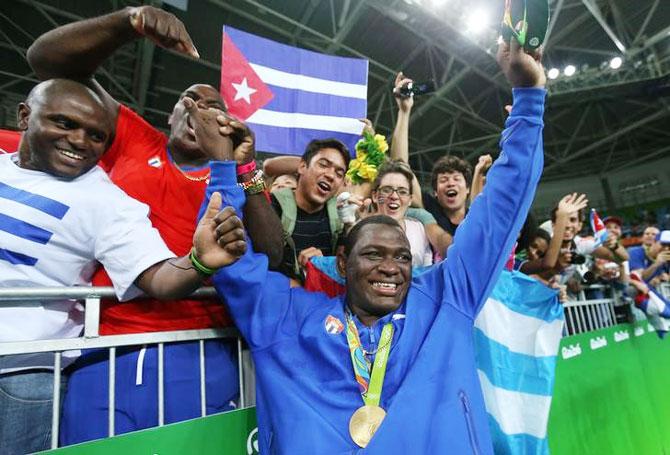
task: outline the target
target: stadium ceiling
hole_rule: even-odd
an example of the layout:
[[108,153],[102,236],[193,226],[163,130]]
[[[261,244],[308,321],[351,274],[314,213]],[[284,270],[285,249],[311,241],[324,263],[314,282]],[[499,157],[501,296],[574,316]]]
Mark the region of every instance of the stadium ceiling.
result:
[[[167,127],[167,118],[179,94],[191,83],[202,82],[219,86],[221,27],[225,24],[275,40],[326,53],[365,58],[370,61],[368,114],[378,131],[389,135],[394,126],[396,107],[390,92],[396,71],[400,70],[417,80],[434,79],[439,87],[436,93],[416,101],[411,124],[411,162],[421,176],[430,171],[433,161],[448,152],[474,161],[480,153],[497,153],[497,142],[505,117],[504,106],[511,102],[510,89],[495,61],[495,40],[504,0],[189,0],[186,12],[158,1],[146,2],[170,10],[184,21],[202,57],[198,62],[139,40],[116,53],[99,72],[98,79],[116,97],[144,115],[153,125]],[[667,0],[550,0],[552,15],[544,55],[545,67],[561,74],[548,82],[549,96],[545,123],[545,180],[570,178],[581,175],[606,176],[608,172],[661,157],[670,153],[670,8]],[[117,0],[17,0],[0,2],[0,126],[14,126],[15,105],[26,95],[36,80],[25,60],[25,50],[38,35],[59,25],[141,3]],[[567,76],[562,73],[568,65],[574,66],[574,75]]]

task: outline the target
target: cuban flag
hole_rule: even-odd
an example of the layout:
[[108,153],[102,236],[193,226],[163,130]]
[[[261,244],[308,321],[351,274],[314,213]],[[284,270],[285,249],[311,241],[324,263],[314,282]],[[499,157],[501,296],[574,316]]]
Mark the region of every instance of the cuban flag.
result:
[[225,25],[223,31],[221,83],[220,90],[231,114],[244,121],[252,128],[256,136],[256,148],[261,151],[281,154],[302,155],[307,144],[313,139],[335,138],[345,143],[351,151],[362,133],[363,125],[358,119],[367,117],[367,86],[368,60],[326,55],[282,44],[241,31]]
[[595,209],[592,209],[590,215],[590,222],[591,228],[594,233],[594,237],[596,242],[595,247],[602,245],[607,239],[608,235],[608,231],[606,230],[605,226]]

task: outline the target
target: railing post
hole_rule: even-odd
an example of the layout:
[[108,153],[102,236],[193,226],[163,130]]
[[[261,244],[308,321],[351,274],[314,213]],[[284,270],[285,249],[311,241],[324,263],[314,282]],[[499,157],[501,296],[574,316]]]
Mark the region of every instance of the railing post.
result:
[[240,408],[246,408],[246,397],[244,380],[243,371],[242,346],[242,340],[239,336],[237,339],[238,363],[238,377],[239,381],[240,401]]
[[85,298],[85,308],[84,337],[89,338],[99,337],[100,313],[101,298],[93,296]]
[[51,449],[58,449],[60,412],[60,398],[61,368],[62,352],[56,352],[54,358],[53,390],[52,411],[51,445]]
[[159,342],[158,347],[158,426],[163,426],[165,413],[164,406],[164,344]]
[[206,379],[205,356],[205,340],[199,340],[199,355],[200,377],[200,395],[201,415],[202,417],[206,416]]
[[109,363],[108,386],[108,436],[111,437],[115,435],[115,373],[116,348],[112,346],[109,350]]

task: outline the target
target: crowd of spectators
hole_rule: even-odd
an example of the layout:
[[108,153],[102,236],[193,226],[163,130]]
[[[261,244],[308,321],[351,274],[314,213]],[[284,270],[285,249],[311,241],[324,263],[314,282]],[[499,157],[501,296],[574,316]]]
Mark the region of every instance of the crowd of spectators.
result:
[[[170,132],[167,136],[108,94],[93,78],[94,71],[117,49],[132,40],[150,38],[158,44],[197,56],[197,52],[183,26],[174,16],[152,7],[140,7],[63,26],[40,37],[28,51],[28,61],[42,82],[19,108],[19,125],[24,134],[17,152],[0,155],[0,197],[12,201],[13,212],[2,210],[0,229],[21,238],[0,237],[0,260],[4,286],[114,285],[120,300],[130,300],[142,291],[153,298],[128,302],[104,301],[100,317],[101,335],[223,327],[233,324],[227,310],[216,300],[191,300],[185,298],[217,269],[235,261],[247,248],[240,220],[230,208],[218,214],[222,199],[209,189],[221,183],[212,161],[235,161],[237,181],[246,194],[242,219],[255,253],[265,253],[269,268],[283,273],[295,288],[304,285],[311,260],[330,257],[340,273],[350,278],[345,258],[354,246],[353,236],[366,237],[365,225],[399,227],[408,242],[408,250],[364,252],[371,263],[390,253],[407,268],[421,269],[445,262],[472,264],[455,245],[466,240],[479,215],[468,215],[477,204],[501,204],[486,192],[487,176],[495,161],[490,154],[479,157],[475,166],[449,153],[435,163],[428,184],[423,189],[410,166],[409,125],[415,98],[400,89],[413,81],[400,72],[392,89],[399,109],[390,148],[367,121],[364,139],[389,156],[365,181],[354,182],[349,176],[351,151],[337,139],[314,138],[301,157],[277,157],[264,161],[262,171],[256,169],[253,131],[230,115],[216,88],[198,83],[187,88],[177,100],[169,120]],[[598,282],[626,288],[632,273],[653,287],[670,280],[670,231],[651,225],[644,228],[641,245],[626,249],[622,244],[624,221],[614,215],[603,219],[608,236],[600,242],[585,226],[587,195],[570,193],[557,202],[550,219],[538,226],[530,216],[517,236],[515,251],[505,251],[506,266],[559,290],[562,300],[573,298],[587,285]],[[11,396],[0,400],[0,438],[9,453],[41,450],[48,438],[51,414],[49,370],[51,358],[0,358],[0,387]],[[108,414],[107,392],[108,359],[103,351],[92,350],[65,364],[61,444],[71,444],[106,436]],[[126,432],[157,425],[157,354],[155,346],[127,348],[116,355],[117,433]],[[31,308],[1,308],[0,340],[11,341],[76,336],[82,329],[81,307],[71,302],[37,303]],[[190,373],[198,371],[198,343],[176,343],[165,351],[166,423],[197,417],[200,378]],[[208,414],[234,408],[238,396],[236,350],[227,342],[217,340],[206,343]],[[24,408],[11,394],[29,384],[41,406]],[[43,326],[27,331],[25,321],[35,316],[35,307],[45,313]],[[382,295],[395,295],[396,282],[373,282]],[[32,257],[25,242],[39,243],[45,251]],[[66,224],[59,222],[70,209],[78,215]],[[49,218],[48,231],[33,225]],[[484,257],[492,253],[471,251],[464,255]],[[538,85],[513,79],[515,86]],[[248,327],[252,341],[261,336]]]

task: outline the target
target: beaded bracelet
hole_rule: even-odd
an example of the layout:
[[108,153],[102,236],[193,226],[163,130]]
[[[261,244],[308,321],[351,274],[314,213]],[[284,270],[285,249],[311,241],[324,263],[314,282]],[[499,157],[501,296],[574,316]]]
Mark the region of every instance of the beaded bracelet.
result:
[[262,171],[258,170],[252,179],[244,182],[238,182],[238,186],[239,186],[244,190],[247,195],[253,195],[258,194],[265,191],[265,182]]
[[207,276],[211,276],[215,274],[218,269],[212,269],[207,267],[200,262],[196,256],[195,251],[195,247],[193,247],[189,255],[189,259],[194,268],[200,273]]

